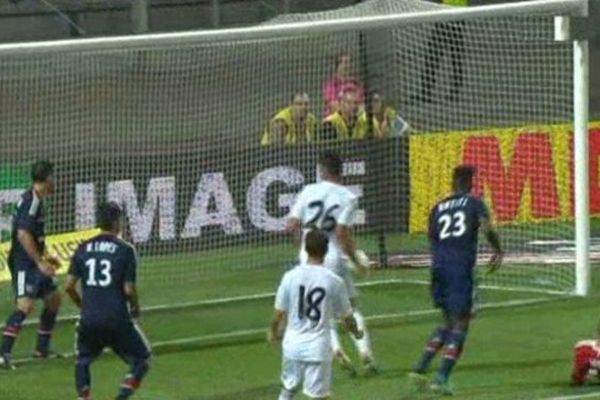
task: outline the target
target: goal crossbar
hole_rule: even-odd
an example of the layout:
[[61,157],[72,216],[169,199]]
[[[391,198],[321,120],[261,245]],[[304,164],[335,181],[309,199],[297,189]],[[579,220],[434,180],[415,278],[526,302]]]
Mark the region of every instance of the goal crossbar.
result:
[[180,46],[188,44],[210,43],[239,40],[267,39],[277,37],[307,36],[307,34],[318,34],[342,32],[349,29],[362,31],[388,28],[400,25],[404,26],[431,23],[494,17],[505,17],[519,15],[532,15],[553,14],[567,16],[585,16],[587,8],[587,0],[535,0],[508,4],[492,5],[467,8],[458,8],[452,7],[435,10],[385,15],[333,19],[317,21],[277,24],[269,24],[258,26],[239,28],[139,35],[135,36],[122,36],[82,39],[6,44],[0,45],[0,56],[36,54],[47,52],[68,52],[110,49],[122,49],[164,47],[173,44]]

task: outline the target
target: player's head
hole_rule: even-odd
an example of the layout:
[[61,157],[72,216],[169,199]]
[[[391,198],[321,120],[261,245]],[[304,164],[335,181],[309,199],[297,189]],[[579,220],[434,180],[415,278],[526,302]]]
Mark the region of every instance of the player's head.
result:
[[293,95],[292,100],[292,107],[293,115],[295,119],[303,119],[307,116],[309,108],[310,100],[309,95],[304,92],[298,92]]
[[341,77],[348,77],[351,72],[351,59],[350,54],[344,52],[337,55],[335,61],[336,74]]
[[322,178],[328,180],[338,180],[342,176],[343,168],[343,161],[339,154],[333,151],[326,151],[321,154],[319,161],[319,167],[320,173]]
[[107,232],[111,232],[117,234],[121,233],[122,227],[123,212],[120,206],[113,202],[108,202],[103,204],[99,207],[98,214],[98,227],[102,230]]
[[351,90],[347,90],[339,94],[338,98],[339,104],[339,110],[342,115],[350,117],[355,115],[358,109],[358,98],[355,92]]
[[53,194],[55,189],[54,170],[54,164],[45,160],[41,160],[34,163],[31,168],[31,178],[34,186],[37,192],[43,196],[47,196]]
[[322,264],[323,259],[324,259],[328,249],[329,240],[326,234],[322,230],[318,229],[312,229],[306,234],[305,239],[305,249],[307,253],[309,258]]
[[473,185],[473,178],[476,174],[476,170],[474,167],[466,165],[462,165],[454,168],[453,179],[453,188],[455,192],[464,193],[470,193],[472,189]]

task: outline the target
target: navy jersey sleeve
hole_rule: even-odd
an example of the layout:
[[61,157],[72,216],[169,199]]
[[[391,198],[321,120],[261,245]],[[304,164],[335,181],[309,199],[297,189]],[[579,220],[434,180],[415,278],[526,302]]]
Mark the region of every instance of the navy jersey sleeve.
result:
[[124,282],[136,283],[137,275],[137,256],[136,252],[133,248],[129,248],[126,257],[127,257],[124,278]]
[[15,217],[15,223],[17,230],[25,230],[29,232],[33,232],[35,228],[35,218],[39,208],[40,204],[38,200],[29,196],[25,196],[20,203],[19,203]]

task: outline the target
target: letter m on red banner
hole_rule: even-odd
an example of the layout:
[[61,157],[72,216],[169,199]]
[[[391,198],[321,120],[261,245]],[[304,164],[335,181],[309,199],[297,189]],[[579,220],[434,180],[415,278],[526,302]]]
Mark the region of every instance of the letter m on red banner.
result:
[[[552,145],[549,134],[543,133],[521,133],[515,138],[512,159],[503,159],[502,149],[500,140],[501,136],[474,136],[467,138],[464,144],[463,163],[477,167],[478,174],[475,183],[474,193],[482,195],[487,188],[492,202],[495,218],[500,222],[514,221],[517,217],[521,206],[526,207],[534,219],[554,218],[560,215],[560,205],[557,187],[555,169],[552,156]],[[531,204],[523,204],[526,185],[530,186]]]

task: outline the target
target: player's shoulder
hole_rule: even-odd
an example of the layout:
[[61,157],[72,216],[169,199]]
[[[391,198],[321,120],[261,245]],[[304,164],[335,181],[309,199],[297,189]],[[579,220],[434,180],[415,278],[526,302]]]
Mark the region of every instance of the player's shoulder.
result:
[[328,269],[323,267],[324,268],[319,268],[319,271],[321,275],[322,279],[326,280],[331,286],[336,287],[342,286],[344,283],[342,279],[335,273]]
[[113,241],[126,251],[130,253],[134,256],[137,256],[137,251],[134,244],[120,237],[116,236],[114,238],[113,236]]

